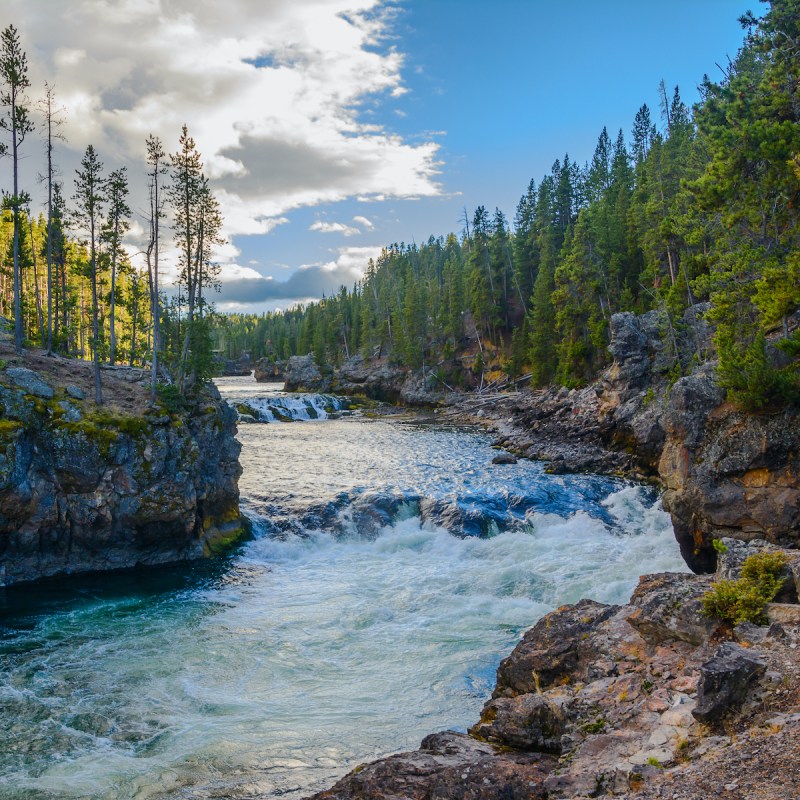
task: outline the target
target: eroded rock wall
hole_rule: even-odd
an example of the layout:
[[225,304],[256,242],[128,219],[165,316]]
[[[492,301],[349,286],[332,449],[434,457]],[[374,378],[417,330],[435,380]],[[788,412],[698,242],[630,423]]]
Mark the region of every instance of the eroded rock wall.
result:
[[203,390],[186,411],[169,415],[162,407],[138,416],[113,413],[56,387],[50,397],[32,394],[31,389],[0,375],[0,515],[0,584],[12,584],[57,574],[111,569],[197,558],[241,536],[243,524],[239,511],[239,443],[234,439],[236,415],[220,398],[214,386]]

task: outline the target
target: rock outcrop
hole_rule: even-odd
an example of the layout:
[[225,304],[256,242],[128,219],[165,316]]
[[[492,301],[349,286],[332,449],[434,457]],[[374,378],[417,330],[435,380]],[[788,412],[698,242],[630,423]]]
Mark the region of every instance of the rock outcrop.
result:
[[[212,385],[200,391],[187,408],[170,414],[163,405],[142,413],[126,413],[81,399],[85,393],[78,385],[60,385],[25,367],[8,367],[0,376],[0,584],[12,584],[57,574],[112,569],[195,558],[210,553],[242,535],[238,488],[240,444],[234,439],[236,415]],[[136,389],[146,397],[146,389],[126,385],[124,376],[116,377],[119,391],[127,398]]]
[[689,309],[675,327],[659,312],[615,314],[611,319],[613,364],[594,383],[582,389],[557,388],[462,401],[443,416],[470,419],[491,425],[498,435],[495,443],[525,457],[547,460],[551,472],[601,472],[655,480],[664,487],[663,504],[670,515],[685,562],[696,572],[713,572],[718,557],[712,543],[726,536],[745,541],[763,539],[781,546],[800,547],[800,414],[796,408],[761,414],[746,413],[728,402],[716,381],[710,333],[702,304]]
[[[694,789],[697,780],[717,788],[720,796],[777,800],[791,794],[800,770],[798,751],[800,684],[800,624],[763,626],[744,624],[732,629],[698,612],[699,599],[710,586],[711,577],[691,574],[644,575],[628,606],[613,606],[587,600],[552,611],[531,628],[498,669],[497,688],[468,736],[447,732],[427,737],[418,751],[393,756],[359,768],[313,800],[336,800],[417,798],[497,800],[546,797],[550,800],[614,796],[700,799],[710,793]],[[760,780],[753,774],[761,768],[745,759],[744,754],[769,750],[771,740],[781,749],[787,772]],[[733,557],[725,569],[737,578],[741,561]]]
[[434,375],[429,372],[424,376],[408,369],[392,364],[386,359],[377,359],[366,362],[360,354],[346,359],[339,369],[321,368],[316,362],[312,353],[304,356],[291,356],[284,366],[285,391],[332,393],[348,396],[364,396],[372,400],[404,404],[410,406],[431,406],[442,402],[444,396]]
[[283,379],[283,366],[282,362],[273,358],[265,357],[257,360],[254,369],[254,377],[257,382],[277,382]]

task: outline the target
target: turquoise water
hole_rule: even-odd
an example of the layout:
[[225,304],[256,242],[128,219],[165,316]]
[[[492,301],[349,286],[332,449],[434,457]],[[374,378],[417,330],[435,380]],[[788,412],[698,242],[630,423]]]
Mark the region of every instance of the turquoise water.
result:
[[[607,601],[625,601],[641,572],[683,568],[667,517],[650,490],[601,477],[545,475],[537,463],[493,466],[488,437],[478,433],[350,418],[241,426],[243,505],[255,522],[256,537],[227,558],[198,565],[50,583],[0,594],[0,798],[128,798],[301,797],[326,786],[358,763],[415,745],[430,731],[471,725],[492,688],[496,666],[526,628],[550,608],[588,596]],[[230,396],[257,395],[263,388],[233,378],[221,387]]]

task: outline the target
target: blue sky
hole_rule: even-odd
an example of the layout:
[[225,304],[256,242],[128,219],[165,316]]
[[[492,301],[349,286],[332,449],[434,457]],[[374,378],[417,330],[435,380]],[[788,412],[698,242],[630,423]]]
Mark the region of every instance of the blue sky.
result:
[[612,2],[577,2],[561,4],[507,0],[493,4],[447,0],[419,2],[405,2],[393,25],[394,46],[405,55],[403,79],[410,92],[397,98],[381,98],[364,113],[411,141],[428,137],[439,143],[441,197],[364,203],[349,201],[299,210],[290,215],[294,225],[277,228],[266,243],[241,241],[242,250],[269,270],[280,264],[295,266],[331,258],[329,248],[354,244],[356,237],[332,237],[322,243],[302,234],[315,219],[346,222],[358,214],[370,218],[376,227],[368,236],[369,243],[424,241],[427,237],[460,230],[464,206],[471,215],[477,205],[501,208],[510,219],[531,178],[538,180],[565,151],[582,163],[590,158],[603,125],[607,125],[613,137],[621,126],[627,137],[636,111],[646,101],[658,122],[658,84],[663,77],[670,91],[677,84],[687,104],[698,100],[696,87],[704,73],[719,77],[718,66],[735,55],[744,37],[736,18],[749,7],[731,0],[675,1],[670,3]]
[[[224,288],[217,301],[220,309],[260,311],[314,298],[341,282],[351,284],[383,244],[414,241],[460,229],[464,206],[471,215],[477,205],[501,208],[510,219],[531,177],[538,180],[565,151],[581,163],[589,159],[604,124],[613,138],[621,126],[627,135],[638,107],[646,101],[658,121],[658,82],[663,78],[670,90],[678,84],[686,103],[697,101],[696,85],[706,72],[716,79],[728,56],[734,57],[744,37],[736,18],[761,4],[736,0],[570,2],[443,0],[228,0],[36,0],[4,0],[0,22],[17,24],[29,53],[34,95],[45,79],[54,83],[67,112],[69,143],[58,153],[66,182],[87,142],[93,143],[109,168],[128,164],[134,209],[147,207],[142,154],[145,134],[158,133],[172,152],[183,121],[197,140],[222,205],[230,244],[219,252]],[[135,258],[145,226],[138,217],[128,245]],[[29,150],[28,169],[40,168]],[[167,249],[165,276],[173,271]]]

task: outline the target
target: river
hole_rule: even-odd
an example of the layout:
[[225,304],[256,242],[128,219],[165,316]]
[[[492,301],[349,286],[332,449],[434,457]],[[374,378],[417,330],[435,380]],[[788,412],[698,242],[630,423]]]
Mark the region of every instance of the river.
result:
[[338,400],[290,398],[241,377],[218,381],[224,397],[249,401],[260,415],[280,422],[242,424],[242,508],[254,521],[254,537],[227,557],[192,565],[56,581],[1,591],[0,606],[0,800],[16,800],[301,797],[325,787],[354,766],[393,751],[412,748],[429,732],[472,725],[492,688],[496,666],[527,628],[551,608],[588,596],[606,602],[626,601],[640,573],[684,569],[667,517],[652,490],[601,476],[548,476],[539,463],[495,465],[486,433],[334,413]]

